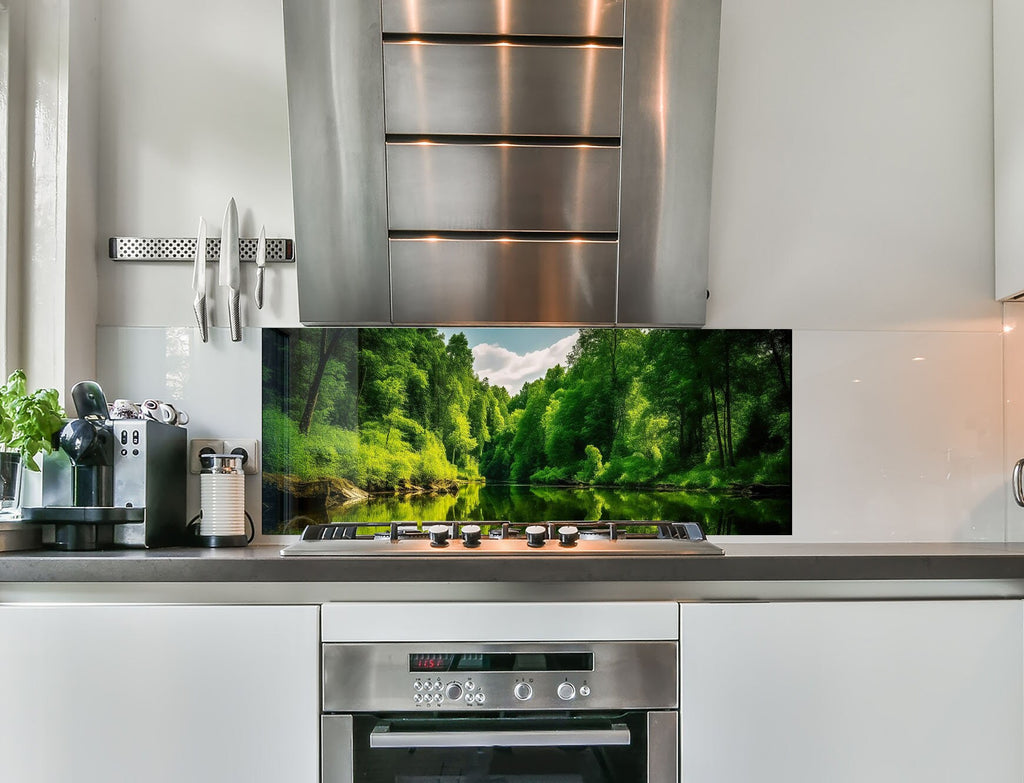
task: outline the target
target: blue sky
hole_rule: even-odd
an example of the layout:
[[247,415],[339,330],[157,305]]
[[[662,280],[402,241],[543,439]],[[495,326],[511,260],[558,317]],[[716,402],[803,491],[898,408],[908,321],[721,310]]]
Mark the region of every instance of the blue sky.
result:
[[565,365],[566,356],[575,343],[579,330],[571,328],[532,328],[524,327],[502,328],[455,328],[438,329],[447,341],[453,333],[465,333],[474,357],[474,369],[480,378],[488,378],[492,385],[502,385],[513,395],[519,391],[523,384],[543,376],[549,368],[559,364]]

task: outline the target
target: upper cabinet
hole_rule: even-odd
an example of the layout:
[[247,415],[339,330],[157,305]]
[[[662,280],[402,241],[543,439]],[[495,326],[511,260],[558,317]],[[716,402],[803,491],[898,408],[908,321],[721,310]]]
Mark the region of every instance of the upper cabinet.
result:
[[714,138],[721,0],[357,0],[284,0],[284,14],[300,319],[308,325],[464,324],[699,325],[705,321],[711,173]]
[[1024,295],[1024,177],[1024,45],[1024,4],[1017,0],[993,0],[993,95],[994,123],[995,295],[997,299],[1015,299]]

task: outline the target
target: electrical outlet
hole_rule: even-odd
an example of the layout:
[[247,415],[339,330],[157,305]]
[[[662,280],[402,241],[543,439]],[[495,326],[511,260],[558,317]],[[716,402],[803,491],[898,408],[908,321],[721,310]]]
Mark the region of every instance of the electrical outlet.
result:
[[189,447],[189,472],[193,474],[199,474],[201,470],[200,454],[204,453],[224,453],[225,443],[223,440],[211,439],[197,439],[190,440]]
[[241,454],[243,457],[243,472],[248,475],[260,473],[260,456],[259,441],[255,439],[226,438],[223,442],[224,453],[231,454]]

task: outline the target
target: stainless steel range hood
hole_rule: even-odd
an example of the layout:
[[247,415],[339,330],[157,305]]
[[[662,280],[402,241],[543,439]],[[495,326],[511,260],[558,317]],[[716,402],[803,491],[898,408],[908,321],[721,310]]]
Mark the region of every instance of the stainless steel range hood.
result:
[[284,11],[300,316],[309,325],[463,324],[700,325],[705,320],[709,212],[721,0],[284,0]]

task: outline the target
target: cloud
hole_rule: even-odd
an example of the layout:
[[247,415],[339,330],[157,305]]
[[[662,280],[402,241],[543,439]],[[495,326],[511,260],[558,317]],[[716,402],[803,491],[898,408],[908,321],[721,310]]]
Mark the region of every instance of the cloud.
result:
[[567,356],[578,338],[579,333],[575,332],[545,348],[519,355],[501,346],[489,343],[480,343],[472,349],[474,360],[474,369],[479,378],[488,378],[491,384],[503,386],[513,395],[519,391],[524,383],[535,380],[543,376],[548,369],[558,364],[565,365]]

